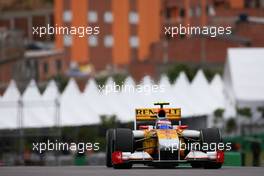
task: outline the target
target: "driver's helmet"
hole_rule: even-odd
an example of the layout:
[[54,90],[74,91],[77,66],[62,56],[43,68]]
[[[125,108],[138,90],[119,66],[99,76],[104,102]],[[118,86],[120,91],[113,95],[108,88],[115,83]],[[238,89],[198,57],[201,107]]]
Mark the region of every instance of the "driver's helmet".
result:
[[172,129],[172,126],[170,121],[166,119],[161,119],[163,120],[158,120],[156,123],[156,128],[159,129]]
[[164,109],[160,109],[158,112],[158,118],[161,119],[165,119],[166,117],[166,113]]

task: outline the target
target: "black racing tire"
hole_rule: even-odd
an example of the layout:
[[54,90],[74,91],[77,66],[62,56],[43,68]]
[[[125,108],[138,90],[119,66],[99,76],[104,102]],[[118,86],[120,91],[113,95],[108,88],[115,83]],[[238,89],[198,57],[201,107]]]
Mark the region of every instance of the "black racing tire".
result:
[[132,164],[130,163],[125,163],[123,164],[113,165],[113,168],[116,169],[131,169],[132,168]]
[[[222,137],[219,129],[215,128],[209,128],[205,129],[202,129],[200,134],[201,142],[203,143],[207,143],[209,147],[211,145],[209,144],[215,143],[217,147],[217,145],[222,142]],[[212,162],[207,162],[203,164],[203,167],[206,169],[218,169],[222,167],[222,163]],[[213,150],[207,150],[210,151],[215,151]]]
[[133,133],[131,129],[123,128],[117,128],[116,130],[115,128],[114,141],[114,147],[115,151],[130,152],[134,151],[133,150],[134,140]]
[[191,167],[194,168],[202,168],[203,166],[203,164],[199,162],[193,162],[192,164],[191,162]]
[[204,164],[204,168],[207,169],[220,169],[222,167],[222,163],[211,162],[213,163],[208,163]]
[[113,137],[114,129],[109,129],[108,131],[107,129],[106,138],[106,166],[109,167],[113,167],[112,162],[112,155],[113,149],[112,151],[113,145]]
[[[202,143],[207,143],[209,145],[213,143],[217,144],[217,145],[222,142],[222,137],[219,129],[215,128],[209,128],[205,129],[202,129],[200,132],[200,138]],[[210,149],[209,151],[211,151]]]
[[[131,129],[122,128],[118,128],[114,130],[114,151],[129,152],[133,152],[134,138],[133,133]],[[116,169],[129,169],[133,166],[132,165],[131,163],[124,163],[122,164],[114,165],[112,166]]]

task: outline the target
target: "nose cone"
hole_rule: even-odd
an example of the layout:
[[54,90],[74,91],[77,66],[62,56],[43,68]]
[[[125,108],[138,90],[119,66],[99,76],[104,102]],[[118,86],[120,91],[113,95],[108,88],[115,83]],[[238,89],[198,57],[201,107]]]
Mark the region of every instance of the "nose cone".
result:
[[177,138],[170,139],[166,138],[164,139],[159,139],[159,147],[161,151],[169,151],[178,150],[179,146],[179,139]]
[[170,129],[159,129],[158,131],[157,129],[157,134],[159,145],[160,150],[165,151],[165,150],[169,151],[173,149],[173,150],[177,150],[179,147],[179,138],[176,130]]

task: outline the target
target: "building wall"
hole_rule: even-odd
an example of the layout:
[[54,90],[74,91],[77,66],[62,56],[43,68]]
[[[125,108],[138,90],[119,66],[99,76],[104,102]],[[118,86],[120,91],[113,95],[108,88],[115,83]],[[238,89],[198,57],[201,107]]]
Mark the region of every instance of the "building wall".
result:
[[230,6],[235,9],[242,9],[244,6],[244,0],[230,0]]
[[[80,37],[77,35],[73,35],[72,38],[73,45],[72,50],[71,56],[74,60],[80,64],[86,64],[89,62],[88,51],[87,42],[88,40],[87,35],[82,36],[84,37]],[[72,21],[71,25],[74,27],[78,28],[80,26],[84,27],[87,26],[88,22],[87,21],[88,1],[86,0],[77,0],[79,1],[74,0],[72,1],[71,2],[71,6],[73,15],[72,16]]]
[[130,54],[129,38],[130,32],[130,27],[128,19],[129,11],[129,0],[125,0],[121,1],[117,0],[113,0],[112,3],[112,8],[114,20],[112,28],[113,30],[114,43],[113,54],[113,63],[119,65],[129,64]]
[[[93,47],[90,42],[90,36],[85,36],[81,38],[76,36],[67,36],[69,44],[65,44],[65,36],[57,34],[55,44],[57,49],[64,49],[68,57],[65,57],[66,63],[69,59],[80,64],[90,64],[94,65],[96,71],[111,67],[120,67],[129,69],[132,63],[136,66],[130,72],[138,73],[141,67],[142,76],[148,69],[151,73],[155,73],[155,69],[148,67],[156,67],[154,63],[165,63],[182,62],[199,64],[203,61],[202,54],[202,38],[197,38],[188,36],[167,41],[162,27],[166,25],[177,25],[181,24],[202,25],[232,25],[236,35],[249,39],[251,42],[251,46],[260,47],[264,46],[263,24],[243,23],[235,23],[233,19],[243,13],[247,13],[251,16],[264,17],[264,12],[263,8],[255,8],[245,3],[245,0],[225,0],[221,1],[215,0],[151,0],[78,0],[54,0],[54,9],[42,10],[7,12],[1,13],[0,20],[0,27],[4,26],[10,29],[19,29],[24,32],[24,37],[36,40],[48,40],[53,37],[44,36],[40,39],[36,36],[31,36],[32,32],[32,26],[40,26],[45,25],[48,21],[53,24],[52,16],[54,12],[54,25],[59,26],[100,26],[100,33],[96,38],[96,43]],[[229,40],[215,39],[206,39],[204,42],[205,61],[208,63],[224,63],[226,56],[226,49],[229,47],[239,47],[243,45]],[[207,10],[213,4],[216,15],[208,15]],[[96,15],[96,20],[92,23],[89,18],[92,12]],[[65,20],[65,14],[68,11],[70,15],[71,20]],[[106,21],[106,12],[112,16],[112,20]],[[195,13],[200,6],[200,15]],[[166,18],[167,14],[169,14],[170,18]],[[135,63],[139,63],[138,69]],[[167,42],[167,47],[163,44]],[[107,46],[106,41],[110,42]],[[249,2],[257,2],[253,0]]]
[[41,37],[37,35],[33,35],[33,31],[32,27],[45,26],[48,24],[53,25],[53,10],[49,8],[50,9],[30,10],[24,10],[14,11],[16,10],[5,11],[1,12],[0,19],[0,28],[2,27],[7,29],[10,30],[18,30],[22,33],[24,38],[30,41],[34,40],[37,41],[50,41],[53,39],[53,35],[45,35]]
[[7,82],[12,79],[12,64],[14,63],[10,62],[4,65],[2,63],[0,66],[0,77],[1,83],[6,82]]
[[99,26],[100,30],[100,34],[96,36],[97,41],[97,45],[93,46],[89,45],[89,41],[85,46],[88,48],[89,52],[89,60],[94,66],[96,70],[102,70],[111,65],[113,56],[112,46],[105,47],[104,41],[106,37],[110,38],[110,40],[113,36],[113,28],[112,30],[113,23],[111,22],[105,22],[105,21],[104,17],[106,12],[110,13],[111,15],[112,4],[112,0],[104,1],[106,3],[103,3],[99,0],[100,1],[89,0],[88,3],[88,13],[91,12],[96,12],[97,14],[97,18],[96,22],[92,22],[88,20],[88,22],[89,26],[96,27],[94,26]]
[[10,81],[12,79],[16,80],[22,87],[26,85],[30,79],[34,79],[39,82],[44,82],[48,80],[57,75],[62,75],[66,74],[66,70],[68,69],[68,64],[64,59],[64,54],[60,53],[57,54],[47,55],[32,57],[26,58],[28,57],[17,59],[19,60],[11,60],[3,64],[0,64],[0,90],[1,92],[1,88],[5,88]]
[[[55,25],[62,26],[63,24],[63,14],[64,8],[63,3],[64,5],[63,1],[65,0],[55,0],[54,3],[54,17]],[[55,38],[55,47],[58,49],[63,49],[64,46],[63,41],[63,36],[61,35],[56,35]]]
[[38,76],[37,80],[41,81],[45,81],[57,75],[61,75],[66,74],[65,71],[66,70],[68,69],[68,65],[67,62],[65,62],[63,54],[53,54],[55,55],[41,57],[39,58],[34,58],[38,60],[39,69],[38,70]]
[[[160,14],[161,10],[161,1],[159,0],[146,0],[142,1],[138,0],[138,9],[140,18],[138,26],[138,34],[140,42],[139,53],[139,60],[146,60],[149,55],[149,53],[150,45],[155,42],[159,41],[160,37],[161,29],[161,18]],[[151,8],[147,8],[150,6],[151,4]]]
[[[87,24],[90,26],[100,26],[100,35],[95,36],[97,42],[96,46],[89,44],[90,36],[87,38],[72,37],[72,43],[67,47],[63,43],[65,39],[62,38],[65,36],[56,35],[56,47],[69,49],[71,54],[70,56],[71,60],[78,63],[79,65],[88,63],[93,65],[98,70],[104,69],[108,66],[126,66],[133,60],[144,60],[148,57],[151,44],[158,41],[160,36],[160,27],[161,27],[160,16],[161,0],[146,0],[142,1],[138,0],[111,0],[107,1],[101,0],[94,1],[88,0],[79,1],[67,0],[55,0],[55,23],[59,26],[74,26]],[[70,12],[72,19],[66,22],[62,19],[66,11]],[[105,21],[106,13],[111,13],[113,20],[109,22]],[[89,19],[90,13],[96,16],[96,20],[90,23]],[[109,46],[104,43],[112,39],[112,44]],[[147,8],[151,2],[153,8]]]

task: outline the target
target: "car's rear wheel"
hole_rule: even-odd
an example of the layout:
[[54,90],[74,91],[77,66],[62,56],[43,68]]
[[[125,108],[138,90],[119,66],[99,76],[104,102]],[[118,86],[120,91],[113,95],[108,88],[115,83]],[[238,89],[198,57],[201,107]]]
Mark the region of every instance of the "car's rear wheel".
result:
[[112,163],[112,155],[113,149],[112,151],[113,145],[113,137],[114,129],[109,129],[108,131],[107,129],[106,138],[106,165],[107,167],[111,167],[113,166]]
[[[132,130],[130,129],[120,128],[118,128],[114,130],[114,151],[129,152],[133,152],[134,139]],[[124,163],[120,164],[115,164],[112,166],[116,169],[128,169],[132,167],[132,164],[130,163]]]
[[[209,146],[214,143],[214,146],[218,147],[218,144],[222,142],[222,137],[220,132],[219,129],[215,128],[208,128],[206,129],[202,129],[200,134],[201,136],[201,140],[203,144],[207,144]],[[218,169],[222,167],[222,163],[216,162],[207,162],[203,164],[203,167],[206,169]],[[217,150],[217,148],[215,149],[214,150],[209,147],[208,151],[213,151]]]

